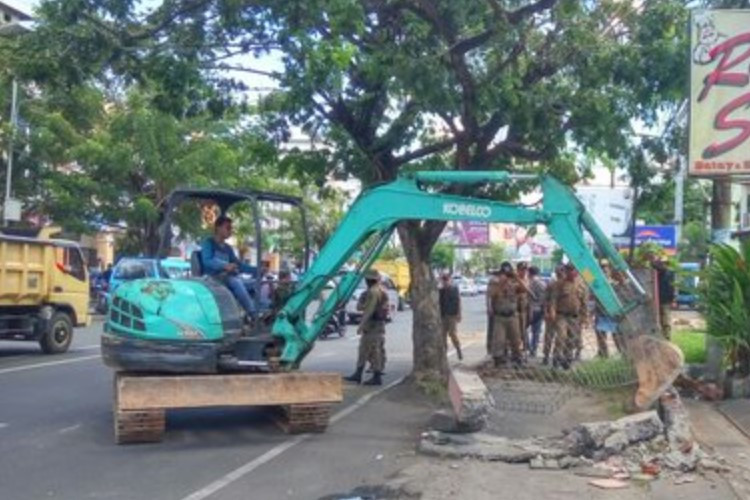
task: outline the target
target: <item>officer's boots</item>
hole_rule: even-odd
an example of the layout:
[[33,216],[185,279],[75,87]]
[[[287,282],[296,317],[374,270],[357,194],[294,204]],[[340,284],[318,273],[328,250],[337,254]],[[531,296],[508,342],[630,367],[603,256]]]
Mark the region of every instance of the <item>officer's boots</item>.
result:
[[346,381],[353,382],[358,384],[362,383],[362,376],[364,367],[357,367],[357,368],[353,374],[347,377],[342,378]]
[[382,385],[382,373],[383,372],[375,371],[372,377],[363,383],[363,385]]

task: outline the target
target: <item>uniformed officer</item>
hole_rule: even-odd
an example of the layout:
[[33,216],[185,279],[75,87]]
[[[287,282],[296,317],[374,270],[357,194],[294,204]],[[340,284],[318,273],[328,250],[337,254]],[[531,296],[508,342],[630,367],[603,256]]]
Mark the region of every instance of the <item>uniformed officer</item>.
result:
[[528,278],[528,264],[525,262],[519,262],[516,267],[516,274],[520,283],[518,293],[519,326],[524,352],[529,354],[529,347],[527,331],[529,323],[530,309],[530,294]]
[[284,306],[287,300],[293,291],[294,285],[291,280],[291,273],[287,270],[283,270],[279,272],[279,282],[272,292],[271,299],[271,309],[274,314],[277,314]]
[[543,364],[548,366],[550,355],[555,337],[555,330],[553,316],[552,298],[555,292],[555,288],[560,286],[564,279],[565,272],[564,267],[562,264],[555,266],[555,280],[549,283],[546,290],[544,307],[545,315],[544,340],[543,347]]
[[578,274],[573,264],[566,264],[564,278],[558,286],[554,287],[551,297],[551,318],[554,324],[555,332],[555,345],[554,366],[560,366],[564,369],[569,369],[572,363],[574,351],[581,334],[581,330],[587,311],[586,291],[578,281]]
[[497,367],[506,362],[506,350],[510,351],[513,363],[522,364],[520,326],[518,318],[518,298],[519,282],[510,263],[504,262],[501,267],[501,273],[498,277],[497,283],[490,293],[488,299],[493,317],[492,356]]
[[381,385],[385,362],[385,324],[386,318],[383,311],[387,310],[388,304],[387,295],[380,285],[380,274],[375,270],[369,270],[366,274],[365,279],[368,289],[361,295],[357,308],[363,311],[361,321],[357,332],[360,337],[358,357],[355,372],[350,376],[343,379],[357,383],[362,383],[362,376],[365,366],[369,362],[373,372],[373,376],[362,384],[365,385]]
[[498,284],[499,276],[503,273],[499,268],[491,271],[491,277],[488,283],[486,295],[487,326],[486,337],[486,350],[488,355],[492,356],[494,327],[493,320],[494,317],[492,311],[491,300],[490,300],[496,289]]

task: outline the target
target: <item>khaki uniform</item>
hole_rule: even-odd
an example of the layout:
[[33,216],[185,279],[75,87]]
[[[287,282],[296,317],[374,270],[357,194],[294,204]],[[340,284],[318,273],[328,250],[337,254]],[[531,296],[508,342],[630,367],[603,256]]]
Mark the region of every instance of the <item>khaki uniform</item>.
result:
[[573,352],[577,347],[581,337],[581,326],[587,312],[586,292],[578,280],[572,281],[564,279],[553,290],[551,294],[551,308],[555,315],[554,324],[555,333],[554,356],[555,360],[569,366],[573,359]]
[[506,280],[498,283],[488,294],[488,299],[493,318],[493,330],[491,350],[491,354],[497,361],[505,361],[506,351],[510,350],[514,361],[521,361],[521,347],[520,326],[518,316],[518,285],[515,281]]
[[357,308],[363,311],[362,322],[360,328],[361,333],[359,347],[357,367],[363,367],[369,362],[371,367],[374,372],[383,372],[386,360],[385,351],[385,321],[373,317],[379,307],[380,301],[387,300],[384,292],[378,283],[371,287],[360,297]]
[[548,360],[552,350],[555,333],[554,323],[550,318],[550,313],[553,309],[552,304],[552,298],[555,292],[555,288],[561,284],[561,280],[557,278],[557,280],[550,282],[547,287],[544,300],[545,318],[543,350],[543,356],[545,360]]
[[[522,340],[524,351],[528,353],[529,349],[527,330],[529,323],[529,295],[525,288],[519,285],[518,288],[518,301],[519,323],[520,333]],[[528,279],[523,278],[524,283],[528,284]]]
[[494,276],[489,280],[486,296],[487,318],[486,347],[487,354],[492,356],[492,347],[494,328],[494,317],[492,312],[491,299],[492,295],[495,293],[498,286],[498,279]]

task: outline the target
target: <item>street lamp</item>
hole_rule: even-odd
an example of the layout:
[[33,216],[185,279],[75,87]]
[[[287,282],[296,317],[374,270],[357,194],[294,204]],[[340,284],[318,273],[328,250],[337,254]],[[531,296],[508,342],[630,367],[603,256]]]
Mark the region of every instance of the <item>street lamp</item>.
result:
[[[10,220],[16,221],[20,220],[21,205],[19,201],[15,200],[11,197],[12,187],[12,178],[14,159],[14,143],[18,119],[18,85],[17,80],[14,76],[12,83],[11,106],[10,119],[11,131],[7,153],[8,160],[3,211],[3,225],[7,225]],[[33,27],[30,21],[20,21],[1,26],[0,29],[0,36],[17,36],[33,30]]]

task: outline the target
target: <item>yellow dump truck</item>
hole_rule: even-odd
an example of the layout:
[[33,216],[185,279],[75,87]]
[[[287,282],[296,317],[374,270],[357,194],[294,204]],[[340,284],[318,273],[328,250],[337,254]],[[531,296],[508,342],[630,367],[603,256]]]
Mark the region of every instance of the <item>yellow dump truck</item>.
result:
[[387,260],[379,259],[374,262],[372,267],[380,272],[387,274],[392,279],[402,298],[406,298],[409,289],[410,281],[410,276],[408,264],[405,259]]
[[44,353],[61,353],[67,350],[72,340],[74,326],[88,325],[90,321],[88,310],[89,296],[88,272],[80,248],[73,242],[51,239],[54,228],[46,228],[39,230],[0,230],[0,340],[27,340],[38,341]]

